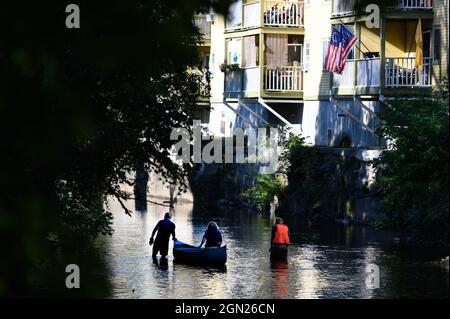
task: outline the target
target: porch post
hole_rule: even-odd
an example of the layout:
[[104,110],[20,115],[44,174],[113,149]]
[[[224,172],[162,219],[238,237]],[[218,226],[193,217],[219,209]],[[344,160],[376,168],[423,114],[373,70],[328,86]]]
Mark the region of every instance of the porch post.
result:
[[265,66],[264,55],[265,49],[264,34],[263,29],[264,31],[264,24],[265,0],[260,0],[260,19],[259,40],[259,63],[260,77],[259,82],[260,80],[259,91],[259,96],[260,98],[263,94],[264,88],[264,64]]
[[[355,50],[355,46],[353,50],[354,54],[353,53],[354,61],[354,80],[353,82],[354,96],[356,96],[357,92],[356,93],[357,85],[358,69],[358,65],[357,60],[359,59],[360,55],[359,49],[358,51],[358,57],[357,54],[357,50]],[[357,19],[355,19],[354,24],[354,32],[356,37],[360,40],[361,38],[361,32],[359,27],[358,26]]]
[[260,76],[259,83],[260,81],[259,90],[259,96],[260,98],[263,94],[264,90],[264,73],[265,69],[264,68],[265,63],[264,59],[265,45],[264,38],[264,34],[260,29],[259,38],[259,64]]
[[381,17],[380,18],[380,42],[381,40],[380,47],[380,93],[379,91],[380,96],[384,94],[385,84],[386,79],[385,78],[386,74],[385,70],[386,64],[386,59],[385,55],[386,43],[385,45],[386,38],[385,31],[386,25],[386,21],[382,14],[383,13],[380,13]]

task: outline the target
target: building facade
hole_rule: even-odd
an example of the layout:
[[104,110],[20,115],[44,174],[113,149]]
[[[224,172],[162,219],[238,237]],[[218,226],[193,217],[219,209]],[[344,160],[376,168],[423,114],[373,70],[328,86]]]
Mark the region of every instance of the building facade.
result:
[[[432,88],[448,75],[448,0],[399,0],[393,5],[381,8],[379,24],[368,24],[367,20],[371,13],[358,6],[358,0],[257,0],[238,0],[231,6],[229,16],[210,15],[210,38],[201,53],[208,56],[207,62],[210,73],[209,104],[211,108],[207,125],[211,134],[219,136],[231,136],[233,128],[252,128],[282,125],[290,128],[292,132],[302,134],[311,145],[373,149],[384,148],[383,142],[377,138],[375,131],[378,121],[376,113],[380,111],[386,98],[401,96],[430,95]],[[325,70],[324,65],[332,27],[339,28],[344,23],[360,40],[349,55],[343,73],[339,75]],[[416,51],[415,37],[419,19],[422,27],[423,66],[419,69],[415,67]]]

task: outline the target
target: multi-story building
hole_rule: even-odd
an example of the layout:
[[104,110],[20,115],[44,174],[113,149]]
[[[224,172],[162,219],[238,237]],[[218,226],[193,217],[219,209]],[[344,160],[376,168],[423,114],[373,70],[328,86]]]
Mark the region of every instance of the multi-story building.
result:
[[200,87],[200,96],[197,104],[198,108],[196,110],[195,118],[199,120],[204,124],[209,123],[210,103],[210,62],[211,40],[211,26],[213,22],[213,14],[199,14],[194,16],[193,21],[202,36],[202,42],[197,46],[199,58],[201,63],[201,68],[195,71],[199,72],[202,80]]
[[[209,129],[213,135],[230,136],[234,127],[263,127],[281,124],[290,127],[295,132],[302,133],[311,144],[323,146],[346,146],[364,148],[371,148],[383,146],[375,134],[377,119],[376,113],[381,109],[386,98],[398,96],[429,95],[433,86],[448,74],[448,0],[399,0],[394,5],[381,8],[379,26],[366,23],[368,14],[358,6],[358,0],[239,0],[231,7],[228,19],[214,14],[209,45],[209,66],[211,77]],[[332,27],[345,24],[360,40],[349,55],[343,73],[339,75],[325,70],[324,65]],[[423,68],[417,69],[415,65],[415,37],[419,18],[422,26],[423,50]]]

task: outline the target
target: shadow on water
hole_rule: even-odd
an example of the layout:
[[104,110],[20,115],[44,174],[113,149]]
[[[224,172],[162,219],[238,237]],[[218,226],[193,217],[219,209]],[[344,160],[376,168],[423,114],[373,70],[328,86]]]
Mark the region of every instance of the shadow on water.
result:
[[217,265],[211,264],[207,265],[195,263],[181,262],[180,262],[176,260],[173,261],[174,269],[184,269],[199,270],[204,272],[219,273],[226,273],[227,271],[227,266],[225,265]]
[[[288,262],[271,262],[269,256],[271,225],[269,218],[243,210],[233,208],[222,210],[192,210],[192,205],[179,203],[172,209],[177,239],[195,246],[199,244],[209,221],[217,222],[222,233],[228,256],[226,268],[218,268],[181,264],[173,260],[170,242],[168,259],[162,260],[158,257],[154,264],[148,240],[155,224],[163,217],[166,207],[149,204],[147,212],[134,214],[131,218],[124,215],[118,204],[110,203],[115,215],[113,236],[101,239],[108,270],[106,276],[111,283],[111,295],[115,298],[374,298],[407,297],[448,297],[448,271],[424,262],[421,251],[417,249],[415,257],[402,247],[393,244],[388,234],[373,231],[363,227],[343,225],[322,225],[309,229],[298,216],[288,216],[284,218],[292,234]],[[381,289],[369,290],[365,287],[366,267],[369,263],[378,264],[381,274]]]
[[[36,270],[33,295],[45,298],[107,298],[111,297],[112,287],[109,277],[104,275],[108,272],[108,264],[104,257],[104,252],[103,247],[96,246],[90,241],[79,239],[77,239],[67,242],[62,246],[54,247],[53,251],[46,260],[42,262]],[[79,269],[80,287],[75,289],[69,289],[66,285],[69,276],[75,274],[73,270],[66,272],[67,265],[76,265]],[[70,284],[76,281],[69,280]]]
[[135,205],[135,210],[138,212],[143,212],[143,213],[147,212],[147,192],[149,175],[146,171],[142,170],[138,170],[136,173],[136,182],[134,187]]

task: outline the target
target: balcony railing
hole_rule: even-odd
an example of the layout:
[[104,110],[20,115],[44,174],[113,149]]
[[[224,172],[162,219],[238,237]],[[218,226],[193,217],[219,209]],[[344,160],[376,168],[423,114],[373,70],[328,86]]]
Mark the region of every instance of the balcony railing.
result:
[[263,11],[264,17],[264,23],[266,26],[289,27],[299,27],[304,25],[304,5],[303,1],[293,1],[286,0],[282,1],[264,1]]
[[333,73],[333,88],[345,88],[352,87],[354,86],[355,72],[355,62],[353,61],[347,61],[343,71],[342,74]]
[[398,7],[402,9],[433,9],[432,0],[399,0],[399,4]]
[[371,59],[362,59],[356,60],[357,66],[357,77],[356,86],[361,87],[380,87],[380,79],[381,73],[380,75],[381,58],[373,58]]
[[[431,87],[432,83],[431,72],[431,58],[424,58],[423,66],[420,70],[415,67],[415,57],[412,58],[386,58],[384,83],[386,88],[412,88]],[[341,75],[337,74],[333,74],[333,89],[341,88],[348,89],[355,87],[360,90],[366,88],[375,88],[379,87],[381,83],[380,79],[381,73],[381,62],[380,58],[373,58],[371,59],[362,59],[347,61],[346,65]],[[357,68],[355,74],[355,67]]]
[[333,16],[340,15],[352,14],[355,10],[355,5],[356,1],[354,0],[333,0]]
[[243,4],[243,27],[245,28],[256,27],[260,25],[260,12],[261,4],[258,0],[258,2],[247,3]]
[[259,66],[253,67],[244,67],[241,69],[227,72],[225,76],[225,92],[228,97],[236,97],[242,92],[257,92],[259,89],[260,75]]
[[414,58],[386,58],[385,73],[385,86],[390,88],[405,87],[431,87],[431,58],[424,58],[424,62],[421,69],[417,69],[415,64],[417,60]]
[[[358,4],[360,0],[333,0],[333,16],[342,16],[354,14]],[[433,0],[398,0],[398,4],[393,6],[398,9],[405,10],[415,10],[420,9],[429,10],[433,8]],[[363,6],[360,4],[360,10],[363,10]]]
[[235,2],[230,8],[230,15],[226,23],[226,30],[232,31],[249,28],[260,27],[262,22],[263,26],[272,27],[304,27],[304,0],[263,0],[259,1],[255,0],[250,2],[242,3],[242,1]]
[[211,39],[211,22],[207,21],[206,16],[204,15],[198,15],[193,18],[194,25],[198,27],[200,32],[205,40],[207,40]]
[[287,66],[278,67],[274,66],[264,66],[264,91],[285,92],[300,92],[303,90],[302,71],[301,67]]
[[[380,69],[381,62],[380,58],[373,58],[369,59],[364,59],[350,60],[346,62],[346,65],[341,75],[337,74],[333,74],[333,88],[352,88],[355,86],[359,89],[371,88],[375,88],[380,86],[380,78],[381,74]],[[356,82],[355,79],[355,74],[356,76]]]

